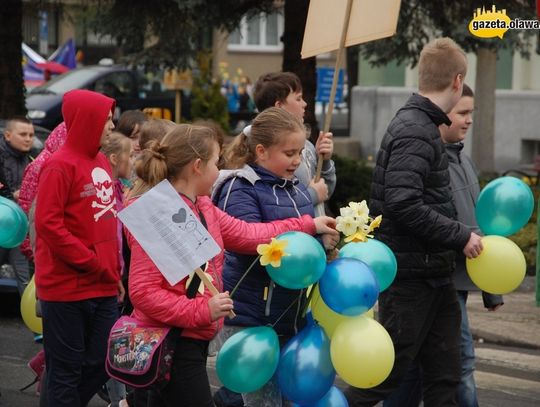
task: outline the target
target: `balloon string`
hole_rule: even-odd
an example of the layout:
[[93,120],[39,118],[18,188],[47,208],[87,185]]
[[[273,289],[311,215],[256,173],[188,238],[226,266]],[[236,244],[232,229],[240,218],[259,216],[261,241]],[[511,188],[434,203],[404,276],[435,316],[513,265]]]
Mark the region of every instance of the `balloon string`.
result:
[[283,317],[291,308],[292,306],[296,304],[303,294],[303,289],[301,293],[293,302],[292,302],[278,318],[271,326],[273,329],[275,326]]
[[233,296],[247,275],[251,270],[256,263],[260,258],[262,256],[258,255],[246,270],[238,282],[232,290],[229,296],[232,300]]

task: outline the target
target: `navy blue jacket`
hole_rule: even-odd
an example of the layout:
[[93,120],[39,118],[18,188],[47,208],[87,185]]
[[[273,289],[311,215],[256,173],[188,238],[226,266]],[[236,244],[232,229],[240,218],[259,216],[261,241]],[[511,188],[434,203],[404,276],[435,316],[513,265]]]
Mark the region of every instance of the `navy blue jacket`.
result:
[[[288,180],[280,178],[263,168],[255,165],[248,165],[238,170],[221,171],[213,193],[214,204],[234,217],[250,222],[266,222],[300,216],[305,214],[314,215],[313,205],[307,189],[296,180]],[[300,314],[305,301],[304,290],[291,290],[275,284],[271,279],[265,269],[257,262],[239,287],[233,298],[237,317],[231,320],[226,319],[225,324],[240,326],[257,326],[273,324],[289,306],[288,311],[274,328],[279,335],[293,336],[303,324]],[[249,266],[257,257],[244,255],[226,251],[223,271],[224,289],[231,291]]]

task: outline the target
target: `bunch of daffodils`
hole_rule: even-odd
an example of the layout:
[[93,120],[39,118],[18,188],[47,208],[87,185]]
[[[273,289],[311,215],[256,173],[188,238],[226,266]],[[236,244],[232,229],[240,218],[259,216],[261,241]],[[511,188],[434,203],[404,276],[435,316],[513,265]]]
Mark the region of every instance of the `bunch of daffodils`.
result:
[[382,219],[382,215],[380,215],[375,218],[369,217],[369,209],[365,200],[358,202],[350,202],[347,207],[340,208],[340,216],[336,217],[337,224],[336,229],[345,235],[344,242],[366,242],[368,237],[373,237],[372,233],[380,224]]

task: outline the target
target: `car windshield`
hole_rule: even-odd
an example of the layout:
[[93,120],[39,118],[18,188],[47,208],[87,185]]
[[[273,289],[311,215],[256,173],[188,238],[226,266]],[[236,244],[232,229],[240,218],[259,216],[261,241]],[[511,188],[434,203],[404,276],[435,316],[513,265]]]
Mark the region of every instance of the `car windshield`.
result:
[[35,88],[29,94],[63,94],[70,90],[85,87],[83,86],[96,77],[96,71],[87,69],[79,69],[75,70],[69,71],[52,79],[43,85]]

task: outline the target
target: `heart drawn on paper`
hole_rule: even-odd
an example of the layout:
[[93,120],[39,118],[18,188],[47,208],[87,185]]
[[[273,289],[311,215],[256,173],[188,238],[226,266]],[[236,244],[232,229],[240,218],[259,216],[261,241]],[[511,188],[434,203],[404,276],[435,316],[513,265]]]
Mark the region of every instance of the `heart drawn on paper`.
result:
[[172,217],[172,221],[175,223],[185,223],[186,219],[186,212],[185,208],[180,208],[177,213],[173,214]]

